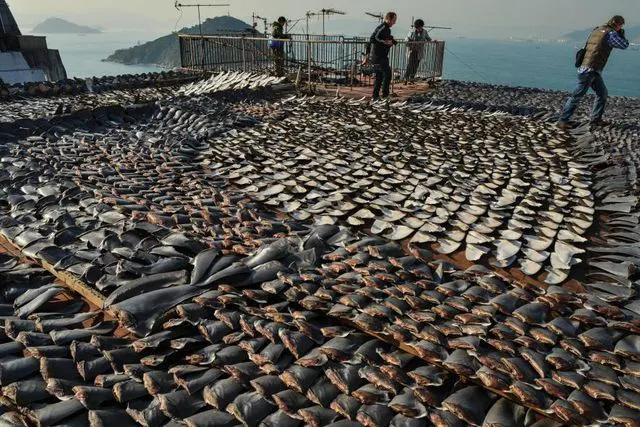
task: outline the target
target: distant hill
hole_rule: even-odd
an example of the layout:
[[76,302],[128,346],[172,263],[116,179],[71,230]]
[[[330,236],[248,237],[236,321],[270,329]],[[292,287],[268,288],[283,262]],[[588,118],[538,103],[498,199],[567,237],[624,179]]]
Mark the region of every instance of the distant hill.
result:
[[86,26],[78,25],[60,18],[50,18],[35,27],[32,31],[33,33],[48,34],[58,33],[81,34],[94,34],[102,32],[97,29]]
[[[122,63],[127,65],[146,64],[155,64],[171,68],[180,66],[180,54],[178,38],[176,34],[170,34],[152,41],[136,46],[130,48],[118,50],[102,61]],[[240,33],[252,30],[250,25],[240,20],[230,16],[221,16],[203,21],[203,34]],[[178,32],[190,34],[199,34],[199,28],[197,25],[189,28],[183,28]]]
[[[582,30],[572,32],[564,35],[560,37],[560,39],[572,42],[585,42],[588,37],[593,29],[594,28]],[[625,28],[625,33],[627,38],[631,41],[636,43],[640,42],[640,26],[631,27]]]

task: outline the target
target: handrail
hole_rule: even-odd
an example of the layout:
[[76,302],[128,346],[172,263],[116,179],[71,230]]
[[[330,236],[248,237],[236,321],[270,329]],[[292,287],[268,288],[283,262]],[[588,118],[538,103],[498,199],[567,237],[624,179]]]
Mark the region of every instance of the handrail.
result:
[[[234,40],[257,41],[268,41],[273,39],[267,36],[261,37],[231,36],[225,35],[204,35],[202,36],[198,35],[178,33],[178,37],[181,39],[206,40]],[[277,39],[277,40],[286,44],[291,43],[334,44],[365,43],[369,40],[365,38],[359,39],[348,39],[342,38],[338,40],[300,39]],[[432,44],[436,45],[440,44],[444,45],[445,41],[415,41],[397,40],[397,45],[414,44],[422,44],[427,45]]]
[[[178,34],[180,44],[181,64],[184,69],[207,71],[239,71],[274,72],[281,75],[286,74],[299,76],[304,71],[309,86],[314,82],[332,83],[347,86],[362,85],[371,85],[374,69],[370,66],[361,64],[367,49],[368,38],[347,38],[340,36],[292,35],[290,39],[275,39],[266,36],[221,34],[211,35]],[[409,46],[406,41],[400,41],[391,48],[389,58],[393,73],[392,83],[404,79],[433,79],[442,77],[443,59],[445,48],[445,41],[410,42],[414,45],[422,43],[423,47],[418,62],[409,58]]]

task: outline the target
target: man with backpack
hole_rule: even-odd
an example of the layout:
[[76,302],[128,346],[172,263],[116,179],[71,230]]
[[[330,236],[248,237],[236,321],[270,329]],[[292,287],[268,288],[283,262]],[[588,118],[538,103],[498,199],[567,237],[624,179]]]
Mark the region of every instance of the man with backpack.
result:
[[[389,50],[397,43],[391,34],[391,29],[397,20],[397,14],[394,12],[388,12],[385,17],[384,21],[376,27],[370,38],[366,54],[364,59],[364,63],[370,62],[375,68],[375,80],[373,90],[373,99],[374,101],[379,99],[381,88],[383,98],[388,98],[389,94],[392,72],[389,60]],[[372,55],[369,60],[369,53]]]
[[627,49],[630,43],[625,37],[624,27],[625,22],[622,16],[616,15],[604,25],[594,29],[589,37],[585,47],[579,54],[576,63],[578,70],[578,85],[567,101],[561,113],[557,127],[563,130],[571,129],[569,121],[581,100],[590,88],[594,89],[596,96],[590,118],[591,126],[599,126],[603,124],[602,118],[604,114],[608,93],[602,74],[613,48],[622,49]]

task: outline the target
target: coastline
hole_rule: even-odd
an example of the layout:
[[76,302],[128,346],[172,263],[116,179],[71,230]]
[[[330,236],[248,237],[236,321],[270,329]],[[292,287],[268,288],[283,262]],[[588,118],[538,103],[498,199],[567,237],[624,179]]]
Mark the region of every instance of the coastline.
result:
[[118,64],[128,66],[157,67],[163,70],[170,70],[175,69],[180,67],[173,67],[166,64],[146,63],[133,63],[105,58],[100,60],[100,62]]
[[[552,42],[526,43],[503,40],[447,39],[444,69],[445,80],[467,81],[539,90],[571,91],[575,85],[576,71],[572,63],[575,53],[574,44]],[[83,37],[64,35],[55,35],[47,38],[51,48],[59,49],[69,77],[81,77],[142,73],[177,68],[180,63],[173,53],[170,58],[145,57],[141,52],[110,58],[117,51],[134,47],[157,35],[146,32],[106,32],[99,35]],[[640,64],[640,55],[635,51],[615,52],[606,71],[605,81],[612,96],[640,98],[640,82],[636,71]],[[165,59],[170,59],[174,66],[163,63]]]

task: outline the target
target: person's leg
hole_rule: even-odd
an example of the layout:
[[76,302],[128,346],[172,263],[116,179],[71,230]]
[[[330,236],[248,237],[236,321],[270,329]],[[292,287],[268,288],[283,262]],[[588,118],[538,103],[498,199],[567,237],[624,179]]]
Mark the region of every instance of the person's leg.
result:
[[404,79],[405,81],[409,80],[411,71],[412,59],[412,53],[410,53],[407,62],[407,66],[405,72]]
[[375,100],[379,99],[380,90],[382,86],[383,78],[383,69],[381,65],[376,65],[375,68],[375,74],[374,72],[375,77],[373,89],[373,93],[372,98]]
[[391,79],[392,75],[392,71],[390,66],[388,63],[384,65],[383,70],[382,94],[383,99],[384,98],[388,98],[389,96]]
[[404,78],[405,80],[409,80],[413,78],[415,76],[417,67],[417,53],[415,52],[410,52],[408,60],[407,67]]
[[572,94],[568,99],[561,113],[559,122],[563,123],[567,123],[574,113],[579,103],[587,92],[592,83],[594,72],[580,74],[578,77],[578,84]]
[[279,62],[280,72],[280,76],[284,76],[285,74],[285,54],[283,49],[282,48],[279,52]]
[[278,72],[278,58],[277,49],[273,48],[271,48],[272,55],[273,57],[273,61],[275,69],[275,73],[277,76]]
[[284,71],[284,51],[280,49],[276,48],[273,52],[274,52],[276,69],[276,75],[279,77],[284,76],[285,72]]
[[604,82],[602,75],[598,73],[596,73],[591,85],[596,94],[590,118],[591,122],[596,122],[601,120],[604,114],[607,100],[608,96],[608,91]]
[[412,74],[411,79],[415,79],[420,65],[421,59],[418,58],[420,57],[416,57],[416,59],[413,70]]

